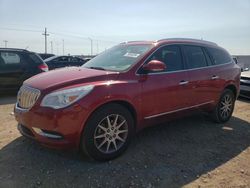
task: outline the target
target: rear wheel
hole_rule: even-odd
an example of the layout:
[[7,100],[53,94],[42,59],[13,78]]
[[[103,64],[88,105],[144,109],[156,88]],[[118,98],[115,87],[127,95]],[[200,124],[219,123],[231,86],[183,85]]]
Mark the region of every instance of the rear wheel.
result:
[[228,121],[231,117],[234,109],[235,101],[235,97],[234,93],[230,90],[229,89],[225,89],[221,96],[219,101],[217,105],[212,114],[212,116],[215,121],[219,123],[223,123]]
[[81,143],[81,150],[86,154],[92,158],[96,160],[109,160],[114,158],[118,156],[123,153],[126,149],[131,139],[134,127],[134,122],[131,113],[127,109],[122,106],[118,104],[109,104],[95,111],[87,123],[85,128],[83,132]]

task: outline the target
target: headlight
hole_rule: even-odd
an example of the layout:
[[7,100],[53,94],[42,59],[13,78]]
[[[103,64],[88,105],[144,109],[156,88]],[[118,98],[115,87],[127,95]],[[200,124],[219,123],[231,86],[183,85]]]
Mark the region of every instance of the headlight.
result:
[[85,86],[69,89],[53,92],[51,93],[46,95],[43,99],[41,103],[41,106],[46,107],[50,107],[56,109],[64,108],[64,107],[68,106],[81,98],[85,96],[90,92],[91,92],[94,87],[93,85],[89,85]]

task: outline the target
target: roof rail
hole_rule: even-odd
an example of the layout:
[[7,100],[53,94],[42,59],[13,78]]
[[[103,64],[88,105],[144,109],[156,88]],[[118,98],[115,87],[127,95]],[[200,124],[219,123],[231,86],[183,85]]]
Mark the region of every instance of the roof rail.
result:
[[0,48],[0,50],[11,50],[20,51],[29,52],[29,51],[25,49],[13,48]]
[[218,46],[216,43],[200,39],[185,38],[168,38],[164,39],[161,39],[156,42],[158,42],[167,41],[165,40],[170,41],[184,41],[193,42],[197,42],[207,44],[214,45]]
[[137,43],[144,42],[150,42],[152,41],[143,40],[139,40],[137,41],[126,41],[119,43],[121,44],[134,43],[139,42]]

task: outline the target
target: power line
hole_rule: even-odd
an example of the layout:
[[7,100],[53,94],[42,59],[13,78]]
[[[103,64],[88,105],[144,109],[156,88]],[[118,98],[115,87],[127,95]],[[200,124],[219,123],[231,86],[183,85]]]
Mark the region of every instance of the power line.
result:
[[[54,35],[58,35],[62,36],[71,37],[78,38],[82,39],[89,40],[89,37],[86,37],[78,35],[68,34],[60,32],[50,32],[50,34]],[[0,30],[4,30],[17,31],[32,32],[43,32],[43,30],[39,30],[25,29],[14,28],[0,27]],[[95,40],[96,40],[104,42],[114,43],[118,43],[121,41],[117,42],[117,41],[106,40],[94,38],[92,37],[93,42]]]
[[16,31],[20,31],[33,32],[42,32],[42,30],[34,30],[26,29],[22,29],[10,28],[0,27],[1,30],[5,30]]
[[[75,38],[86,40],[90,40],[90,54],[93,55],[93,43],[96,42],[96,48],[98,54],[99,52],[99,41],[102,42],[112,43],[116,44],[120,42],[117,42],[108,40],[104,40],[98,39],[91,37],[85,37],[80,35],[67,33],[59,32],[49,32],[49,35],[46,27],[44,31],[41,30],[25,29],[14,28],[0,27],[0,30],[16,31],[21,32],[29,32],[38,33],[43,32],[42,35],[44,35],[45,45],[45,53],[47,53],[47,37],[50,35],[61,36]],[[64,55],[64,38],[63,40],[62,49]],[[53,45],[51,42],[51,51],[53,51]],[[6,43],[5,41],[5,46],[7,47],[7,41]]]
[[[50,34],[54,35],[58,35],[68,37],[79,38],[80,39],[89,40],[90,37],[84,37],[79,35],[75,35],[62,33],[54,32],[50,32]],[[107,40],[99,39],[91,37],[91,38],[94,42],[96,40],[104,42],[115,43],[120,43],[116,41]]]

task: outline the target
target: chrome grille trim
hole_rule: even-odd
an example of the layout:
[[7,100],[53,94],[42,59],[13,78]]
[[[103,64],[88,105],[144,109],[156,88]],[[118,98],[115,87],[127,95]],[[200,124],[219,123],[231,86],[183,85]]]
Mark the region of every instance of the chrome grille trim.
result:
[[36,102],[40,95],[40,90],[24,85],[20,88],[20,89],[17,96],[17,105],[19,108],[26,109],[30,109]]

